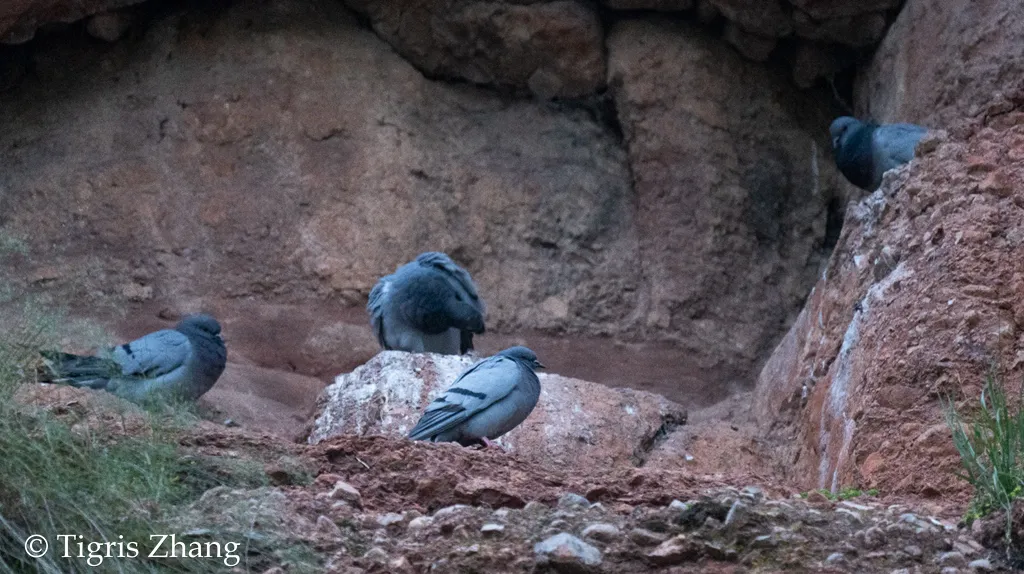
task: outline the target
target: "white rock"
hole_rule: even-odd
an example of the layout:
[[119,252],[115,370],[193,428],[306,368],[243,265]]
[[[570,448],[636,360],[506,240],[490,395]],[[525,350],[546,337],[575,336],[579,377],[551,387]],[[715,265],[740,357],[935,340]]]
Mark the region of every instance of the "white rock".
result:
[[538,561],[542,563],[554,562],[561,564],[580,564],[588,566],[596,566],[601,564],[602,560],[601,552],[595,547],[570,534],[562,532],[534,545],[534,552]]

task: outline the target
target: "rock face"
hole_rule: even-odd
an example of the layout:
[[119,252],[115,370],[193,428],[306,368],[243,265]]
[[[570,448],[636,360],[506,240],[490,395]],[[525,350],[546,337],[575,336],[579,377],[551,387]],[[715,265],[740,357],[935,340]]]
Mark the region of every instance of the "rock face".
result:
[[828,266],[802,314],[762,371],[753,403],[761,428],[772,433],[781,447],[780,468],[806,487],[870,486],[889,493],[961,494],[968,486],[954,475],[959,462],[942,417],[940,398],[952,395],[961,405],[975,405],[987,371],[997,363],[1010,384],[1017,383],[1024,362],[1024,246],[1024,96],[983,111],[988,121],[959,126],[945,141],[943,135],[928,136],[917,150],[926,156],[888,174],[880,189],[849,210],[843,233]]
[[[447,251],[472,272],[489,304],[489,329],[562,328],[608,333],[628,329],[640,299],[641,279],[630,271],[636,252],[629,170],[619,141],[585,112],[507,100],[492,92],[428,81],[333,2],[256,3],[196,14],[186,13],[155,22],[138,46],[127,40],[106,51],[81,50],[66,67],[61,52],[38,54],[39,77],[0,95],[0,160],[5,166],[0,181],[5,233],[28,238],[33,257],[16,263],[21,276],[72,301],[89,297],[118,299],[129,293],[159,309],[232,306],[239,301],[355,309],[353,321],[368,332],[362,306],[375,280],[427,248]],[[345,330],[318,323],[310,336]],[[68,81],[73,68],[83,81]]]
[[56,22],[69,23],[90,15],[138,3],[143,0],[8,0],[0,4],[0,43],[19,44],[32,39],[37,28],[45,23]]
[[[657,395],[630,389],[616,389],[560,376],[541,373],[541,396],[537,406],[525,422],[497,441],[524,458],[553,468],[578,465],[603,468],[641,463],[660,435],[685,422],[686,414],[680,406]],[[309,441],[314,444],[341,435],[383,434],[405,436],[418,420],[427,404],[443,392],[475,360],[469,357],[385,351],[351,373],[340,375],[321,397]]]
[[948,127],[956,120],[985,109],[988,102],[1020,82],[1024,74],[1024,11],[1017,0],[997,0],[978,2],[971,0],[952,0],[940,2],[925,0],[908,0],[876,52],[870,65],[860,71],[856,89],[858,112],[880,122],[913,122],[940,128]]
[[[813,282],[835,175],[822,153],[828,117],[803,121],[813,109],[782,77],[760,69],[694,29],[628,21],[617,26],[608,44],[618,109],[510,98],[495,90],[428,80],[335,2],[288,0],[227,5],[158,16],[112,46],[81,37],[82,44],[49,42],[33,45],[31,74],[15,88],[0,91],[0,210],[5,233],[26,239],[30,250],[13,264],[14,276],[94,317],[104,303],[149,318],[198,309],[213,310],[234,334],[233,351],[259,365],[321,376],[360,365],[375,351],[362,307],[375,280],[426,249],[445,250],[472,273],[488,305],[488,333],[574,335],[670,345],[693,364],[661,376],[664,393],[684,383],[719,399],[737,385],[748,385]],[[513,3],[485,24],[513,26],[494,33],[549,37],[509,21],[516,13],[545,30],[561,21],[536,14],[577,15],[600,49],[580,56],[558,43],[551,73],[605,75],[600,36],[589,3]],[[446,65],[505,69],[491,48],[479,59],[445,59]],[[456,15],[476,14],[484,4],[460,3]]]
[[603,85],[605,65],[601,24],[594,9],[587,4],[573,0],[518,2],[459,0],[346,0],[347,4],[369,18],[375,31],[403,56],[429,76],[464,79],[474,83],[528,89],[540,97],[579,97],[592,94]]
[[772,334],[795,318],[821,261],[827,208],[836,184],[836,174],[826,139],[809,135],[828,123],[828,117],[802,113],[815,107],[794,104],[801,98],[788,87],[786,79],[744,60],[727,47],[692,27],[637,19],[616,24],[609,36],[610,79],[629,153],[637,202],[642,274],[650,283],[646,321],[649,328],[686,334],[686,344],[708,370],[720,369],[719,380],[742,376],[770,351],[762,342],[776,340]]

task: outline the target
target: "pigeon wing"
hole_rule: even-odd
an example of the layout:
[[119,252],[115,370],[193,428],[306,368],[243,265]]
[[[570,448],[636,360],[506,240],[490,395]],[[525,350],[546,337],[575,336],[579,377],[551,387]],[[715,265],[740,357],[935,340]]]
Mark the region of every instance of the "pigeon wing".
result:
[[111,358],[120,365],[124,376],[143,378],[155,378],[171,372],[183,366],[191,355],[191,346],[188,338],[183,333],[173,330],[162,330],[144,336],[138,339],[114,348]]
[[519,369],[514,360],[503,357],[492,357],[477,364],[465,372],[440,396],[429,404],[424,415],[410,433],[409,437],[415,440],[425,440],[451,429],[471,418],[508,395],[516,388],[519,378]]
[[378,281],[371,291],[368,299],[367,310],[370,316],[371,321],[371,325],[381,347],[386,350],[390,348],[386,341],[383,315],[387,297],[391,289],[391,276],[385,276]]

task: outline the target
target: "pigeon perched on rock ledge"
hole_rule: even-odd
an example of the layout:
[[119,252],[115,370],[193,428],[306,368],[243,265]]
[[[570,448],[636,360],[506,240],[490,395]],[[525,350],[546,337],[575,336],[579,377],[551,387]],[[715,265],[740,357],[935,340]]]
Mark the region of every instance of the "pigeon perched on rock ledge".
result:
[[458,442],[464,446],[481,443],[491,447],[491,441],[507,433],[525,420],[537,404],[540,392],[540,382],[534,370],[543,367],[535,353],[526,347],[516,346],[504,350],[476,364],[463,372],[445,392],[429,404],[424,414],[409,434],[410,439],[437,442]]
[[485,332],[484,317],[485,307],[468,272],[461,268],[444,253],[426,252],[416,257],[414,261],[400,267],[392,274],[381,278],[371,291],[367,307],[373,329],[383,349],[458,355],[473,349],[473,335]]
[[211,315],[195,314],[184,317],[173,330],[160,330],[111,349],[105,356],[83,356],[54,351],[43,351],[43,363],[39,369],[40,382],[63,384],[81,388],[102,389],[129,400],[140,402],[159,397],[174,397],[186,400],[196,400],[211,388],[225,369],[227,352],[220,334],[221,326]]
[[830,132],[836,164],[840,171],[851,183],[870,192],[878,188],[886,171],[907,163],[913,159],[916,146],[928,130],[921,126],[905,123],[880,125],[861,121],[853,117],[843,116],[833,121],[830,127]]

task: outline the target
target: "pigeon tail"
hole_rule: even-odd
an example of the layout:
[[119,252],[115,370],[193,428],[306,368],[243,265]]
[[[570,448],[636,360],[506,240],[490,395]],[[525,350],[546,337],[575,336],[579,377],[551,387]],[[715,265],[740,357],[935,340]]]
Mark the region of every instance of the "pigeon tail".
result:
[[40,382],[62,384],[80,388],[105,389],[109,383],[110,379],[120,374],[120,366],[112,360],[93,356],[83,356],[55,351],[41,351],[42,363],[36,371]]

